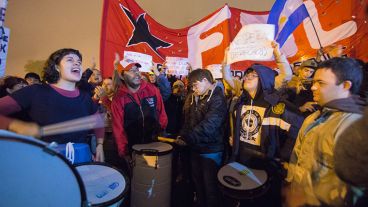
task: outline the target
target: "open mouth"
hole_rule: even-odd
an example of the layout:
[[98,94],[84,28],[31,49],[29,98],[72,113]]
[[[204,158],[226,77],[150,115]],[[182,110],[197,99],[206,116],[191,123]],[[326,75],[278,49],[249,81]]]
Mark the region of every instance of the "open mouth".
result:
[[74,74],[76,74],[80,75],[81,70],[79,69],[81,68],[73,68],[71,72]]

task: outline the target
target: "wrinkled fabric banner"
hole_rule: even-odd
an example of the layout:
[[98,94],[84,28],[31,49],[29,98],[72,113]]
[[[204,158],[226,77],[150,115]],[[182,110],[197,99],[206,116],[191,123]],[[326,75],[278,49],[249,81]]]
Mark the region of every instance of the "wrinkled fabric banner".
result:
[[[229,7],[225,5],[193,25],[180,29],[170,29],[157,22],[148,14],[133,0],[104,0],[101,34],[100,51],[100,65],[103,77],[112,76],[114,55],[117,51],[122,58],[125,51],[132,51],[152,55],[154,63],[162,63],[166,57],[182,57],[188,59],[193,68],[203,68],[209,65],[221,64],[226,49],[239,31],[244,25],[256,23],[267,23],[269,12],[253,12]],[[305,19],[286,40],[281,50],[288,57],[290,62],[303,60],[315,57],[318,49],[333,44],[341,44],[346,47],[344,52],[349,56],[368,61],[368,47],[363,47],[368,44],[367,37],[368,25],[365,13],[366,1],[354,0],[331,1],[326,0],[313,1],[309,0],[303,2],[310,16]],[[231,69],[236,70],[244,70],[255,62],[251,61],[243,61],[232,64]],[[292,15],[286,16],[280,14],[277,21],[279,28],[283,28],[283,23],[292,22]],[[275,66],[273,62],[260,62],[273,68]]]

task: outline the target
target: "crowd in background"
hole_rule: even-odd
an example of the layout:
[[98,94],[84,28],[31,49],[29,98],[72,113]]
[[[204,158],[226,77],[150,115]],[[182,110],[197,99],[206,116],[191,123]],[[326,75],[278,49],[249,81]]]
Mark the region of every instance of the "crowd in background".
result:
[[[82,57],[76,49],[62,49],[52,54],[46,64],[41,78],[37,73],[27,73],[24,78],[8,76],[1,79],[0,97],[1,128],[40,138],[45,141],[91,143],[85,137],[92,133],[96,137],[94,146],[95,160],[104,161],[124,171],[129,170],[133,145],[157,141],[158,136],[173,138],[183,157],[175,162],[173,197],[174,206],[226,206],[231,202],[221,194],[216,175],[221,166],[235,160],[251,168],[266,170],[272,177],[270,189],[260,197],[230,205],[252,206],[367,206],[367,171],[364,167],[367,162],[366,138],[364,134],[367,127],[365,107],[367,62],[343,56],[343,50],[340,45],[331,46],[334,52],[319,51],[317,57],[291,64],[281,52],[277,43],[272,42],[277,70],[260,64],[255,64],[245,70],[242,77],[233,77],[225,57],[222,68],[223,78],[215,80],[207,69],[193,69],[188,65],[188,77],[167,75],[165,62],[160,68],[152,67],[151,72],[141,74],[139,62],[124,67],[119,64],[120,58],[116,57],[113,76],[104,78],[94,64],[82,73],[81,63]],[[42,137],[38,127],[97,113],[104,114],[105,128],[91,131],[70,133],[54,137]]]

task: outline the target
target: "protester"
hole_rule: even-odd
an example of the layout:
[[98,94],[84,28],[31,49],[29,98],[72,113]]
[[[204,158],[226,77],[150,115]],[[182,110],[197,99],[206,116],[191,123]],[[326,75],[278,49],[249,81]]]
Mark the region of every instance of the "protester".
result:
[[30,72],[26,74],[24,78],[27,81],[28,85],[38,84],[42,83],[41,82],[40,76],[37,73],[31,72]]
[[184,123],[175,143],[182,145],[188,145],[190,150],[191,170],[193,181],[195,185],[196,193],[197,205],[210,207],[221,206],[221,196],[217,184],[217,171],[222,163],[222,159],[224,147],[223,141],[226,115],[226,101],[223,93],[214,80],[210,71],[205,69],[199,69],[192,71],[189,75],[189,81],[192,86],[192,91],[188,95],[185,101],[184,108]]
[[[43,126],[62,122],[95,114],[97,111],[97,107],[93,102],[90,96],[77,88],[76,83],[81,79],[82,67],[82,56],[78,50],[66,48],[58,50],[51,54],[47,61],[43,70],[43,79],[49,84],[36,84],[26,87],[0,99],[0,114],[5,115],[21,111],[26,112],[29,116],[31,120],[39,126]],[[42,136],[42,132],[38,130],[39,134],[33,134],[36,136],[41,136],[42,141],[51,142],[55,141],[60,144],[71,142],[76,143],[88,143],[87,134],[90,132],[85,130],[83,131],[73,132],[50,136]],[[96,148],[96,161],[104,161],[103,146],[103,129],[95,129],[98,144]],[[11,127],[11,119],[5,127],[18,133],[24,133],[23,125],[21,124],[14,128]]]
[[118,148],[119,155],[126,158],[131,155],[133,145],[147,143],[157,140],[157,136],[162,130],[166,128],[167,122],[167,118],[164,107],[162,98],[158,89],[154,86],[142,80],[139,70],[140,64],[132,63],[125,67],[122,67],[119,62],[119,58],[117,55],[115,62],[115,66],[117,69],[121,68],[121,73],[116,76],[115,80],[120,82],[120,84],[115,84],[118,88],[112,100],[111,108],[112,114],[113,131]]
[[289,204],[294,203],[290,206],[306,205],[315,206],[343,206],[347,198],[348,189],[346,184],[339,179],[335,172],[334,153],[335,143],[340,134],[354,122],[362,116],[363,107],[359,104],[364,103],[355,96],[358,92],[362,82],[362,69],[358,62],[350,58],[334,58],[321,63],[318,67],[313,79],[313,84],[311,88],[313,92],[313,98],[322,108],[306,118],[299,132],[297,140],[289,163],[287,180],[291,185],[286,189]]
[[312,82],[312,78],[316,68],[317,68],[317,63],[314,59],[310,59],[302,62],[298,70],[298,75],[294,75],[290,81],[287,84],[285,88],[283,88],[284,92],[288,97],[289,105],[290,109],[297,113],[299,113],[306,117],[318,109],[317,103],[313,101],[313,95],[311,90]]
[[13,76],[8,76],[3,79],[3,82],[0,86],[0,98],[10,94],[23,88],[27,86],[28,86],[28,82],[25,80],[21,78]]
[[283,178],[283,169],[280,162],[287,162],[292,151],[297,134],[302,122],[302,118],[289,110],[274,88],[276,72],[271,69],[262,65],[252,65],[246,72],[243,84],[244,91],[234,108],[233,117],[234,121],[233,154],[231,160],[237,161],[250,168],[263,170],[267,172],[270,177],[270,189],[262,197],[241,201],[241,206],[281,206],[281,182]]

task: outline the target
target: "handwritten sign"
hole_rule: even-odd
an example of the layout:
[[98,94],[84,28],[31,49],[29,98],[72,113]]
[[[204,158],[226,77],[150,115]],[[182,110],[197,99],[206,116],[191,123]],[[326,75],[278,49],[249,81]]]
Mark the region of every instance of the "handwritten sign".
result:
[[272,59],[273,51],[271,44],[271,42],[274,38],[274,25],[264,24],[249,24],[242,27],[242,28],[234,39],[230,45],[230,48],[227,59],[228,64],[240,61],[247,60],[267,61]]
[[125,67],[131,63],[138,63],[142,66],[139,70],[142,72],[149,72],[151,71],[152,63],[152,56],[141,53],[128,51],[124,51],[124,59],[119,63],[124,67]]
[[3,77],[5,74],[6,61],[8,49],[9,37],[10,33],[10,29],[5,27],[0,27],[0,64],[0,77]]
[[169,74],[178,76],[182,75],[183,76],[187,76],[188,74],[187,65],[188,67],[188,58],[174,57],[166,57],[166,66],[167,68],[166,73]]
[[223,66],[220,64],[214,64],[206,66],[206,69],[210,70],[210,72],[211,72],[214,79],[218,79],[223,77],[222,74],[221,67]]
[[7,6],[8,1],[6,0],[0,0],[0,26],[3,26],[4,24],[5,18],[5,14]]

